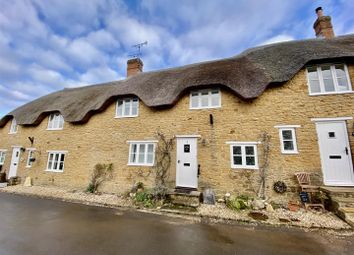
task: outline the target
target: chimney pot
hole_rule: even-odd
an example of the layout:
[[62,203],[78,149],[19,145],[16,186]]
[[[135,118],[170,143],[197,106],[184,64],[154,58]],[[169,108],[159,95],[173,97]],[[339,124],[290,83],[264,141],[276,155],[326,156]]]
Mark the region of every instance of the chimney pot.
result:
[[134,59],[129,59],[127,62],[127,77],[129,77],[142,72],[143,70],[143,63],[141,59],[139,58],[132,58]]
[[324,38],[328,39],[333,38],[335,37],[332,24],[331,21],[331,17],[329,16],[324,16],[322,7],[317,7],[316,10],[317,18],[313,26],[317,38]]

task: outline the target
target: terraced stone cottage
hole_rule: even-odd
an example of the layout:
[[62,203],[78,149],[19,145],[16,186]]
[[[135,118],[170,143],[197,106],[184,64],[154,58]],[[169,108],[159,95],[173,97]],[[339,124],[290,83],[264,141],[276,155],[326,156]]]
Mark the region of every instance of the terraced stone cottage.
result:
[[226,192],[247,193],[251,190],[249,178],[258,178],[258,170],[264,163],[264,144],[260,139],[261,133],[270,135],[266,191],[268,196],[276,196],[272,188],[273,183],[278,180],[285,182],[292,192],[297,185],[293,173],[300,171],[311,172],[325,186],[354,186],[353,164],[352,160],[354,143],[354,95],[353,91],[354,75],[354,35],[334,37],[329,16],[319,16],[314,25],[318,38],[314,39],[280,43],[253,48],[234,57],[152,72],[142,72],[143,64],[140,59],[128,60],[127,79],[107,83],[59,91],[40,98],[20,107],[9,113],[0,120],[0,164],[10,177],[20,176],[22,180],[30,175],[35,185],[53,185],[83,189],[87,187],[92,170],[97,163],[114,163],[114,177],[101,188],[104,192],[120,193],[130,189],[133,184],[139,181],[153,186],[157,147],[161,145],[155,133],[161,132],[168,138],[174,138],[168,184],[171,188],[180,187],[201,190],[209,186],[220,194]]

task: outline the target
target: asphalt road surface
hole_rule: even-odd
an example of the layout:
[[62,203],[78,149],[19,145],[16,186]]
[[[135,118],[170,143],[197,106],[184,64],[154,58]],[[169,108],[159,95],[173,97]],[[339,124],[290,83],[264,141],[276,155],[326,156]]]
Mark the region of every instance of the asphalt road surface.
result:
[[138,254],[155,255],[164,254],[180,254],[184,255],[195,254],[229,254],[233,255],[254,254],[272,254],[276,255],[285,254],[289,255],[312,254],[343,254],[354,255],[354,236],[340,237],[320,232],[308,232],[298,229],[294,229],[240,225],[204,224],[188,218],[175,218],[133,211],[102,208],[9,194],[0,193],[0,255],[47,254],[125,254],[129,255]]

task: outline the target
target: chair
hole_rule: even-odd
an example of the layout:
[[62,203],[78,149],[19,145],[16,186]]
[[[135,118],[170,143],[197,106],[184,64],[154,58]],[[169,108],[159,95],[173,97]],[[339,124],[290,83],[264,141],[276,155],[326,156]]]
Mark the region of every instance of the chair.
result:
[[306,172],[296,172],[295,175],[299,184],[301,188],[301,191],[309,193],[309,203],[304,203],[306,209],[313,208],[320,208],[324,211],[324,207],[322,199],[321,198],[321,203],[313,203],[312,194],[312,193],[316,193],[320,192],[320,188],[319,186],[311,185],[310,174]]

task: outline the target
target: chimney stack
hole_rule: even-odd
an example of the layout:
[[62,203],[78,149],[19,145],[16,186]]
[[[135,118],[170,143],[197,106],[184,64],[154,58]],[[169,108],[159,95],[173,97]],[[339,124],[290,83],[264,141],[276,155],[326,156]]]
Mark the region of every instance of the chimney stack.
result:
[[142,72],[143,70],[143,63],[141,59],[139,58],[132,58],[134,59],[129,59],[127,62],[127,77],[129,77]]
[[324,38],[328,39],[333,38],[335,37],[332,24],[331,21],[331,17],[329,16],[324,16],[322,7],[317,7],[319,8],[316,8],[317,19],[314,24],[313,27],[315,31],[317,39],[318,38]]

